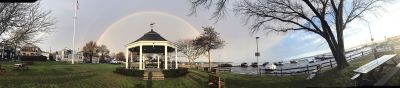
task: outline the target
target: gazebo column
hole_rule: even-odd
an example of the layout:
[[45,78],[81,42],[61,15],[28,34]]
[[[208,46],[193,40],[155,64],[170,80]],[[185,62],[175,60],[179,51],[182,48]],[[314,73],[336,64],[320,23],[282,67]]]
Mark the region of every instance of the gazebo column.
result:
[[178,69],[177,56],[177,48],[175,48],[175,69]]
[[167,58],[167,45],[164,45],[164,64],[165,62],[164,67],[166,69],[168,69],[168,65],[167,60],[168,56]]
[[142,45],[140,45],[139,56],[139,62],[140,60],[139,65],[139,70],[143,70],[143,69],[142,65],[143,67],[142,63],[143,61],[142,54]]
[[[129,47],[127,47],[126,50],[125,58],[128,58],[129,52]],[[126,59],[125,64],[126,69],[128,69],[128,64],[129,62],[128,61],[130,60]]]
[[159,56],[157,56],[157,68],[160,68],[160,65]]
[[129,53],[130,57],[130,62],[132,68],[133,60],[133,53],[131,52]]

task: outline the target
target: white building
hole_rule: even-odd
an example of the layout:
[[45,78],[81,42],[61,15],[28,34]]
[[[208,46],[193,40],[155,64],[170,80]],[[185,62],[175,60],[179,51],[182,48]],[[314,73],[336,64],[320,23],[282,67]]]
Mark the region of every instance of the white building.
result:
[[[177,49],[175,45],[162,37],[156,32],[151,29],[151,31],[145,34],[140,38],[133,42],[126,45],[125,44],[126,50],[125,55],[126,59],[125,64],[125,68],[132,68],[136,66],[138,66],[140,71],[141,70],[145,70],[147,65],[150,65],[155,64],[155,68],[161,69],[162,66],[164,70],[165,69],[169,69],[172,68],[177,69],[178,67],[177,58]],[[167,63],[170,61],[175,61],[172,63]],[[139,64],[135,61],[138,60]]]
[[[63,49],[59,51],[56,51],[55,54],[56,54],[55,57],[56,61],[64,61],[71,62],[72,60],[72,50],[67,48]],[[82,63],[83,61],[83,56],[82,52],[77,52],[75,55],[74,62]]]

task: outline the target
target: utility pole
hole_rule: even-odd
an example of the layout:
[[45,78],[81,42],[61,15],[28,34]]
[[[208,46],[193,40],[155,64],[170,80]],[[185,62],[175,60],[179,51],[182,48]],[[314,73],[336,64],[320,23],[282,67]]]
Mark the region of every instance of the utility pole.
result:
[[74,10],[74,17],[73,18],[74,24],[73,28],[74,26],[73,31],[73,42],[72,46],[73,44],[72,53],[72,64],[74,64],[75,54],[75,37],[76,33],[75,35],[76,29],[76,23],[77,17],[78,3],[79,5],[78,0],[76,0],[75,6],[73,7],[75,7]]

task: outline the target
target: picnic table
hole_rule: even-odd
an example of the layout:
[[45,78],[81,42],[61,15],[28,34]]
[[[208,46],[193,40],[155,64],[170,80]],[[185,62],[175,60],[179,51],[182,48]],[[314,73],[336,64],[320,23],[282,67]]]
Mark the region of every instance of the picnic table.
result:
[[[384,55],[366,64],[365,64],[358,68],[354,70],[353,71],[357,74],[350,79],[355,80],[356,83],[354,84],[359,85],[370,85],[374,83],[375,82],[379,82],[381,86],[382,85],[384,85],[381,83],[386,83],[387,80],[393,76],[394,75],[384,75],[384,77],[378,81],[378,79],[374,72],[370,72],[376,70],[379,74],[382,72],[383,68],[383,66],[391,66],[385,62],[390,60],[397,64],[397,62],[393,58],[398,54],[391,54],[389,55]],[[400,69],[397,69],[393,70],[397,72]],[[366,77],[367,74],[370,77]]]
[[21,63],[17,64],[14,64],[14,70],[17,71],[21,71],[28,70],[28,67],[25,65],[27,64]]

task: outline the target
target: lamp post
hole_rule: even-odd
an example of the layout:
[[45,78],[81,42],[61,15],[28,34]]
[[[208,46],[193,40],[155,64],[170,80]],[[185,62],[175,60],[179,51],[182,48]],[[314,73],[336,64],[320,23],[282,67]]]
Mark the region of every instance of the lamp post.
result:
[[372,44],[372,48],[374,57],[376,60],[377,56],[376,46],[375,43],[373,42],[374,40],[374,39],[372,35],[372,33],[369,22],[367,22],[368,24],[370,35],[371,40]]
[[258,41],[259,37],[256,37],[256,48],[257,46],[256,50],[257,50],[255,54],[255,55],[257,59],[257,75],[258,73],[260,77],[261,76],[259,66],[258,64],[259,62],[258,58],[260,55],[258,48]]

